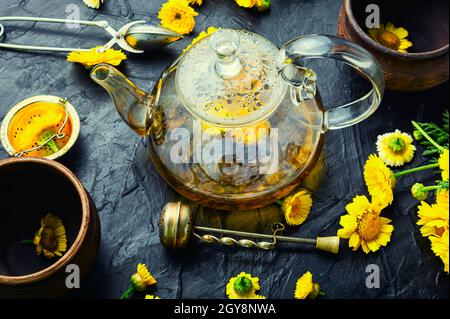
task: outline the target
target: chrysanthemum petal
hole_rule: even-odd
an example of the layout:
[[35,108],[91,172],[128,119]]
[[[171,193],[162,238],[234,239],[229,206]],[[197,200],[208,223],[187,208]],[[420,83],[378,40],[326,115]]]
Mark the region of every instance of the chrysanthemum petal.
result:
[[375,239],[374,241],[370,241],[366,242],[368,247],[372,252],[376,252],[380,247],[380,245]]
[[442,180],[444,181],[448,181],[449,179],[449,150],[447,149],[445,149],[442,153],[438,161],[440,169],[442,170]]
[[389,234],[393,232],[394,228],[393,225],[389,225],[383,224],[385,225],[381,225],[380,232],[383,233],[389,233]]
[[359,235],[357,234],[359,233],[353,233],[351,237],[350,238],[349,243],[349,247],[355,248],[352,250],[354,250],[358,249],[361,243],[361,240]]
[[397,28],[395,28],[391,31],[400,39],[404,39],[408,37],[408,32],[405,28],[401,27]]
[[361,241],[361,246],[364,252],[364,253],[368,254],[370,251],[370,249],[365,241]]
[[361,215],[365,208],[366,208],[370,207],[370,203],[367,197],[365,196],[359,196],[359,195],[354,198],[352,202],[347,205],[346,208],[347,211],[350,215],[355,217]]
[[407,40],[403,39],[400,43],[399,50],[405,50],[413,46],[413,43]]

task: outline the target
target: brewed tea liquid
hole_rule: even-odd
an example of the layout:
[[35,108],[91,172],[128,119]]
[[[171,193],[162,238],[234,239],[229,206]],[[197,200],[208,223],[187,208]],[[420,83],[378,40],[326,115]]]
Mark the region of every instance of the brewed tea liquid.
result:
[[[66,112],[63,106],[57,103],[37,102],[29,105],[20,110],[13,118],[8,128],[8,138],[16,153],[34,148],[41,144],[54,134],[58,133],[65,120]],[[72,121],[69,115],[67,122],[61,132],[65,136],[60,139],[55,138],[52,142],[48,143],[40,149],[26,153],[22,156],[39,157],[45,157],[54,154],[68,143],[72,132]]]

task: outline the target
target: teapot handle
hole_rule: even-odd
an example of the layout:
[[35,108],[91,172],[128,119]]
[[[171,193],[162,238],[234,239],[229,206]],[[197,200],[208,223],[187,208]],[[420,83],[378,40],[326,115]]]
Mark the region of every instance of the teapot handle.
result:
[[311,92],[315,93],[315,89],[311,90],[303,85],[309,83],[315,82],[315,74],[312,72],[303,72],[307,77],[309,73],[310,78],[296,79],[288,74],[287,66],[293,66],[299,69],[306,70],[302,65],[301,61],[308,59],[329,58],[342,61],[358,71],[364,77],[372,83],[372,90],[364,96],[356,100],[341,106],[335,107],[325,112],[324,117],[324,131],[344,128],[359,123],[367,118],[376,111],[382,99],[385,87],[383,71],[378,63],[375,59],[368,51],[352,42],[335,36],[315,35],[306,35],[293,40],[286,44],[281,50],[281,55],[282,59],[279,71],[284,80],[294,87],[298,87],[303,90],[302,95],[311,97]]

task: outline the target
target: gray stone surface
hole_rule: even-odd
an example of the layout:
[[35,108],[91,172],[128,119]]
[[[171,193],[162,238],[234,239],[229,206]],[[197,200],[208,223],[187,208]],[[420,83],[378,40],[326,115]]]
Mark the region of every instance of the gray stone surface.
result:
[[[392,219],[395,229],[390,244],[376,253],[365,255],[362,251],[352,252],[345,241],[338,256],[288,247],[270,252],[255,251],[194,244],[184,251],[173,253],[160,246],[157,227],[161,206],[177,196],[151,168],[142,174],[145,165],[141,162],[143,147],[138,137],[121,122],[106,92],[90,81],[88,72],[81,67],[67,62],[62,54],[26,53],[0,51],[0,121],[13,105],[30,96],[45,94],[67,97],[77,107],[82,123],[81,135],[74,149],[61,161],[76,173],[92,196],[99,211],[102,225],[101,249],[95,265],[79,290],[69,294],[68,298],[116,298],[127,288],[129,276],[139,261],[147,263],[159,284],[149,291],[163,298],[223,298],[227,279],[243,270],[261,278],[262,294],[270,298],[292,298],[297,277],[310,270],[330,298],[449,298],[449,277],[442,272],[442,263],[432,253],[427,239],[422,238],[416,224],[416,202],[409,194],[409,186],[416,180],[431,182],[433,177],[431,172],[406,177],[400,180],[396,189],[394,205],[384,211],[384,215]],[[355,195],[365,193],[361,169],[367,156],[375,150],[376,135],[398,128],[410,132],[410,120],[438,120],[442,111],[448,107],[448,83],[429,91],[413,94],[387,93],[380,110],[362,125],[328,133],[325,148],[326,177],[319,191],[315,193],[313,211],[308,219],[294,234],[305,236],[334,235],[345,206]],[[211,25],[249,29],[267,37],[279,46],[296,36],[308,33],[336,34],[338,10],[342,1],[332,0],[273,0],[271,12],[263,15],[237,7],[232,0],[205,0],[199,11],[195,34]],[[83,6],[80,0],[0,0],[0,16],[17,15],[48,17],[66,17],[66,6],[72,3],[80,5],[81,19],[106,19],[117,27],[132,20],[143,19],[155,21],[162,0],[108,0],[99,12]],[[70,36],[65,26],[49,28],[43,25],[7,23],[8,41],[53,45],[90,47],[106,41],[101,32],[83,29]],[[191,40],[190,36],[166,49],[132,57],[120,68],[142,88],[151,88],[161,72]],[[328,105],[356,96],[357,86],[348,84],[349,70],[334,64],[319,65],[320,91]],[[373,262],[381,268],[381,289],[371,289],[365,287],[365,267]],[[417,155],[412,165],[418,165],[426,160]],[[8,158],[7,153],[0,147],[0,159]]]

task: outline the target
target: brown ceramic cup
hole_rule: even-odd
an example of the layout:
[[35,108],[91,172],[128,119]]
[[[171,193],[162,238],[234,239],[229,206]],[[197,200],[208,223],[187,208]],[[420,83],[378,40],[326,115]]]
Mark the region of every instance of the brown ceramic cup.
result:
[[[100,226],[98,214],[92,201],[81,183],[71,171],[60,163],[51,160],[25,157],[7,159],[0,162],[0,189],[1,203],[0,210],[1,214],[0,223],[0,298],[52,298],[60,296],[69,291],[66,284],[68,265],[75,265],[79,267],[81,277],[89,270],[94,261],[98,251],[100,239]],[[42,255],[38,256],[34,245],[25,245],[20,241],[33,238],[40,225],[40,219],[50,212],[61,219],[66,229],[67,239],[67,251],[60,257],[49,260]]]
[[[448,0],[406,1],[378,0],[344,0],[339,17],[339,26],[338,31],[339,35],[368,49],[378,60],[385,74],[386,87],[391,90],[409,92],[415,92],[428,89],[447,81],[449,77],[449,30],[448,17],[449,4]],[[381,23],[393,22],[397,27],[402,26],[409,31],[408,39],[413,43],[413,47],[409,49],[407,53],[402,53],[388,48],[371,39],[368,35],[365,23],[368,14],[365,10],[369,4],[377,4],[380,9]]]

